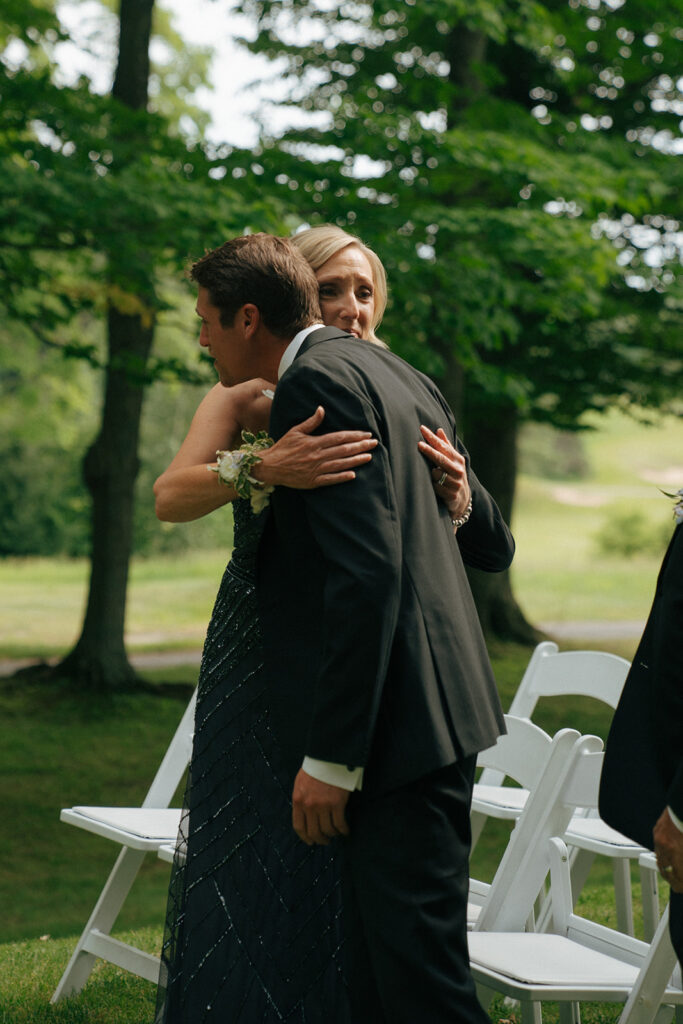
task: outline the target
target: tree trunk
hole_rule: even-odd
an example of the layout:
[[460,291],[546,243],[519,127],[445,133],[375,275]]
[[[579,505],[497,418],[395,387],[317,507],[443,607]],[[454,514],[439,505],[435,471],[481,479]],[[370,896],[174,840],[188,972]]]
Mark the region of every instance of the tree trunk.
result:
[[[495,499],[506,522],[511,523],[517,471],[518,414],[513,405],[503,407],[481,406],[467,409],[465,442],[471,457],[472,465],[479,479]],[[543,637],[526,619],[512,592],[509,570],[499,573],[488,573],[468,568],[468,577],[484,633],[497,639],[528,644],[537,642]]]
[[[468,402],[467,381],[457,357],[457,339],[448,355],[441,351],[445,366],[443,392],[456,414],[460,434],[464,425],[463,439],[469,451],[475,473],[495,499],[507,524],[511,522],[517,467],[517,414],[514,407],[474,406]],[[487,636],[524,643],[535,643],[541,637],[526,620],[512,593],[509,569],[502,573],[489,573],[468,569],[468,577],[483,630]],[[449,109],[448,126],[458,122],[461,112],[484,93],[485,85],[480,76],[480,69],[485,59],[488,42],[484,33],[459,24],[450,32],[446,50],[449,62],[449,80],[456,88],[456,95]]]
[[464,403],[465,374],[462,365],[458,359],[456,349],[451,338],[446,339],[433,335],[429,338],[429,346],[440,355],[443,362],[443,370],[437,381],[439,387],[454,414],[459,429],[463,417]]
[[[101,690],[128,688],[136,683],[136,675],[127,657],[124,641],[125,612],[129,565],[133,546],[134,486],[139,466],[138,447],[144,386],[139,373],[147,364],[153,340],[154,322],[151,314],[127,314],[110,305],[108,311],[108,357],[103,414],[98,436],[86,455],[83,466],[84,478],[92,498],[92,551],[88,601],[81,634],[74,648],[54,670],[57,675],[68,678],[77,686]],[[154,0],[121,0],[119,54],[112,95],[132,109],[145,109],[148,96],[149,48]],[[133,378],[132,369],[138,370],[138,381]]]
[[154,0],[120,0],[120,15],[119,50],[117,66],[111,95],[133,110],[143,109],[147,106],[150,62],[149,55]]
[[58,666],[59,675],[70,677],[77,684],[96,689],[127,688],[135,682],[136,675],[127,658],[124,643],[125,609],[129,566],[133,541],[134,487],[139,465],[137,452],[144,387],[130,379],[125,363],[134,358],[142,365],[146,365],[153,338],[153,326],[145,327],[138,316],[125,315],[110,307],[108,315],[110,359],[107,371],[103,415],[99,435],[85,456],[83,467],[85,481],[92,498],[92,537],[91,570],[88,601],[81,635],[75,647]]

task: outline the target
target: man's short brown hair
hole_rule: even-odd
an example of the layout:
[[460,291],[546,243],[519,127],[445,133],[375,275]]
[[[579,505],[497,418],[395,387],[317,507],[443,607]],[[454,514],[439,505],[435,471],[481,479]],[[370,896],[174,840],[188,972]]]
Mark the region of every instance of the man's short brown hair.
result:
[[220,319],[223,326],[233,325],[236,312],[247,303],[255,305],[259,310],[263,323],[274,334],[280,337],[292,337],[300,330],[321,320],[317,282],[313,271],[305,259],[289,240],[263,233],[258,233],[232,239],[205,255],[191,266],[190,276],[198,285],[207,289],[211,303],[220,310]]

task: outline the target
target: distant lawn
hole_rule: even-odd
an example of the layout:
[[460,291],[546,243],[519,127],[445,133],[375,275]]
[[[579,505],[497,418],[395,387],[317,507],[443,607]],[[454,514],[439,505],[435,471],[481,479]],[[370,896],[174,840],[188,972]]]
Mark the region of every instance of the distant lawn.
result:
[[[524,479],[520,483],[518,508],[513,527],[517,548],[512,573],[514,591],[528,618],[535,623],[583,621],[644,621],[651,605],[658,570],[674,525],[670,511],[671,505],[657,491],[639,499],[638,509],[651,528],[652,550],[629,555],[607,555],[600,550],[596,536],[614,514],[618,514],[619,506],[612,503],[598,507],[562,504],[553,498],[553,492],[562,490],[563,485]],[[580,497],[583,488],[573,485],[571,489]]]
[[[514,590],[529,619],[535,623],[585,621],[645,621],[665,543],[673,529],[671,502],[660,493],[683,486],[683,420],[667,419],[650,428],[615,413],[593,421],[600,429],[580,434],[583,454],[588,469],[584,477],[551,479],[523,474],[519,477],[513,529],[518,546],[512,572]],[[133,560],[127,617],[127,636],[130,649],[195,648],[201,645],[218,584],[230,552],[226,549],[198,550],[162,558]],[[44,657],[65,652],[78,636],[86,594],[88,567],[86,560],[46,559],[0,560],[0,657]],[[606,527],[619,537],[625,530],[623,515],[635,515],[649,549],[632,555],[604,554],[595,536]],[[213,514],[226,519],[226,536],[230,535],[230,510],[222,509]]]
[[[587,420],[600,428],[579,435],[589,470],[586,476],[573,480],[520,476],[513,527],[517,548],[512,574],[515,593],[532,622],[607,621],[644,621],[650,608],[660,561],[673,530],[672,501],[660,493],[683,487],[683,420],[670,417],[653,426],[645,426],[616,413]],[[631,554],[604,554],[596,536],[605,529],[619,539],[627,530],[627,516],[634,516],[647,548]]]
[[[49,656],[66,652],[78,637],[87,593],[88,563],[83,559],[6,559],[0,562],[0,657],[28,658]],[[127,643],[135,649],[194,648],[202,645],[216,592],[230,552],[226,549],[150,559],[135,559],[132,566],[127,613]]]

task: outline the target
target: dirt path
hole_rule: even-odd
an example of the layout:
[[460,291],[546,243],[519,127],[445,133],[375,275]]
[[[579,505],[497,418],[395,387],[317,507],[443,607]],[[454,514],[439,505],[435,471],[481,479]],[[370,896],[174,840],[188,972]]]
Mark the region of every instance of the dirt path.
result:
[[[626,621],[587,621],[552,622],[540,623],[539,628],[550,637],[560,641],[571,639],[585,641],[593,643],[601,640],[620,639],[637,639],[642,633],[645,622],[640,620]],[[201,647],[196,649],[167,651],[130,651],[130,662],[136,667],[154,669],[182,665],[199,666],[201,659]],[[0,659],[0,677],[8,676],[20,669],[36,663],[36,659]],[[158,635],[159,642],[163,642],[163,637]],[[52,664],[56,659],[48,659]]]
[[[201,649],[195,650],[171,651],[155,651],[133,652],[129,654],[130,661],[134,667],[143,668],[161,668],[182,665],[199,666],[201,659]],[[11,675],[20,669],[36,664],[36,659],[25,658],[27,659],[0,659],[0,677]],[[54,664],[58,658],[47,659],[48,664]]]

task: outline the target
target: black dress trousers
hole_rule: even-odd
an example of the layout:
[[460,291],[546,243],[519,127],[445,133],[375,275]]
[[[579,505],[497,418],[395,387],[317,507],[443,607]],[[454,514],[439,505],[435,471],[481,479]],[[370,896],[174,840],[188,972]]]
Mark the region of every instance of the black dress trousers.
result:
[[476,758],[471,756],[388,793],[370,797],[358,792],[350,800],[348,815],[350,834],[343,842],[344,915],[347,934],[348,965],[353,1024],[489,1024],[489,1018],[480,1005],[470,971],[467,941],[471,794]]

